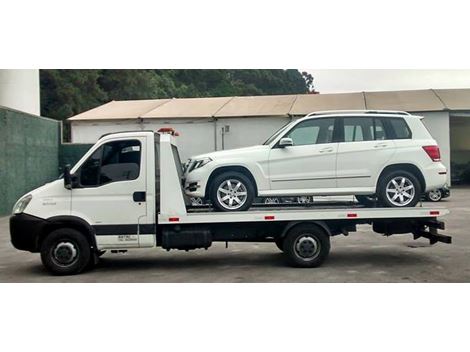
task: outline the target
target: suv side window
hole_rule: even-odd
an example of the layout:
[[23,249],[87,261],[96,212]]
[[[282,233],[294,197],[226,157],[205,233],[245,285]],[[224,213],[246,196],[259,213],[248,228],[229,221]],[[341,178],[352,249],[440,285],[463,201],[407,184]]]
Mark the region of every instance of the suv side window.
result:
[[384,140],[389,139],[386,132],[386,128],[385,127],[382,119],[380,118],[374,118],[373,134],[375,140]]
[[344,129],[343,131],[344,135],[343,142],[359,142],[364,141],[383,140],[390,139],[387,129],[382,118],[370,117],[342,117]]
[[374,140],[374,123],[373,118],[365,117],[346,117],[343,119],[344,123],[344,142],[350,142],[369,141]]
[[115,141],[107,143],[99,147],[84,163],[81,167],[79,173],[81,186],[90,187],[95,187],[114,182],[138,179],[140,173],[141,153],[141,143],[137,140],[127,140],[125,141]]
[[389,122],[391,129],[392,134],[393,132],[393,139],[411,139],[412,135],[410,130],[405,120],[401,118],[387,118],[388,124]]
[[319,119],[312,119],[304,121],[298,124],[290,131],[289,131],[285,137],[293,139],[293,145],[296,146],[330,143],[334,140],[333,139],[334,126],[335,122],[334,118],[323,118]]

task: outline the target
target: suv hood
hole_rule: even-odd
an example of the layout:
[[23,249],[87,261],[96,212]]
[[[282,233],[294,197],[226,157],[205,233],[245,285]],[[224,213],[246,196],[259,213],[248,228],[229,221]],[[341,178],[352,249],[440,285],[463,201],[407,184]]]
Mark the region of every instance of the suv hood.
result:
[[269,145],[259,145],[255,146],[234,149],[218,151],[194,156],[189,159],[196,160],[209,157],[213,160],[226,159],[226,158],[237,157],[243,156],[245,154],[249,154],[257,152],[266,150],[270,148]]

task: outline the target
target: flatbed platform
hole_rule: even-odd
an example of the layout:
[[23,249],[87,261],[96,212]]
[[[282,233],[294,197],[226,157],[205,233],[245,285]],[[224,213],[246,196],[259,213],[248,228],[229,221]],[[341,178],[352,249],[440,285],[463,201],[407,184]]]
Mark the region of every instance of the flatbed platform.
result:
[[360,220],[412,218],[431,218],[445,215],[449,213],[448,209],[435,207],[395,208],[367,208],[361,205],[349,206],[338,204],[327,205],[323,204],[320,206],[298,207],[262,207],[251,210],[238,212],[218,212],[211,209],[192,209],[185,213],[177,216],[159,214],[158,219],[158,224],[173,224],[177,223],[184,224],[209,223],[258,222],[267,221],[292,221],[315,220]]

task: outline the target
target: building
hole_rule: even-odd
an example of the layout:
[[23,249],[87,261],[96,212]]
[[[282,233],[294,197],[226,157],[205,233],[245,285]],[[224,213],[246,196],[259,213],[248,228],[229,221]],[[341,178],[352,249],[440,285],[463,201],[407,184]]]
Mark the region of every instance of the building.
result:
[[40,90],[39,69],[0,69],[0,106],[10,108],[38,116],[40,115]]
[[345,93],[337,94],[231,97],[167,99],[122,101],[113,101],[70,118],[72,143],[94,143],[102,135],[106,133],[130,130],[157,130],[162,127],[174,127],[180,134],[180,152],[183,161],[190,156],[212,151],[260,144],[278,129],[292,120],[314,111],[331,110],[399,110],[411,112],[425,117],[424,121],[431,133],[440,145],[443,163],[452,171],[451,167],[459,172],[470,164],[470,95],[470,89],[431,89],[425,90]]

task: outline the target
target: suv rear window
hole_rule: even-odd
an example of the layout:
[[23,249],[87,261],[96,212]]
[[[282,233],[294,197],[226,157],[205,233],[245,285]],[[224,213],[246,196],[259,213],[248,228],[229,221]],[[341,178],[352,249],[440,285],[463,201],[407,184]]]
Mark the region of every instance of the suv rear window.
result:
[[407,124],[404,119],[400,118],[387,118],[388,121],[392,130],[394,136],[392,137],[395,139],[411,139],[411,132]]

